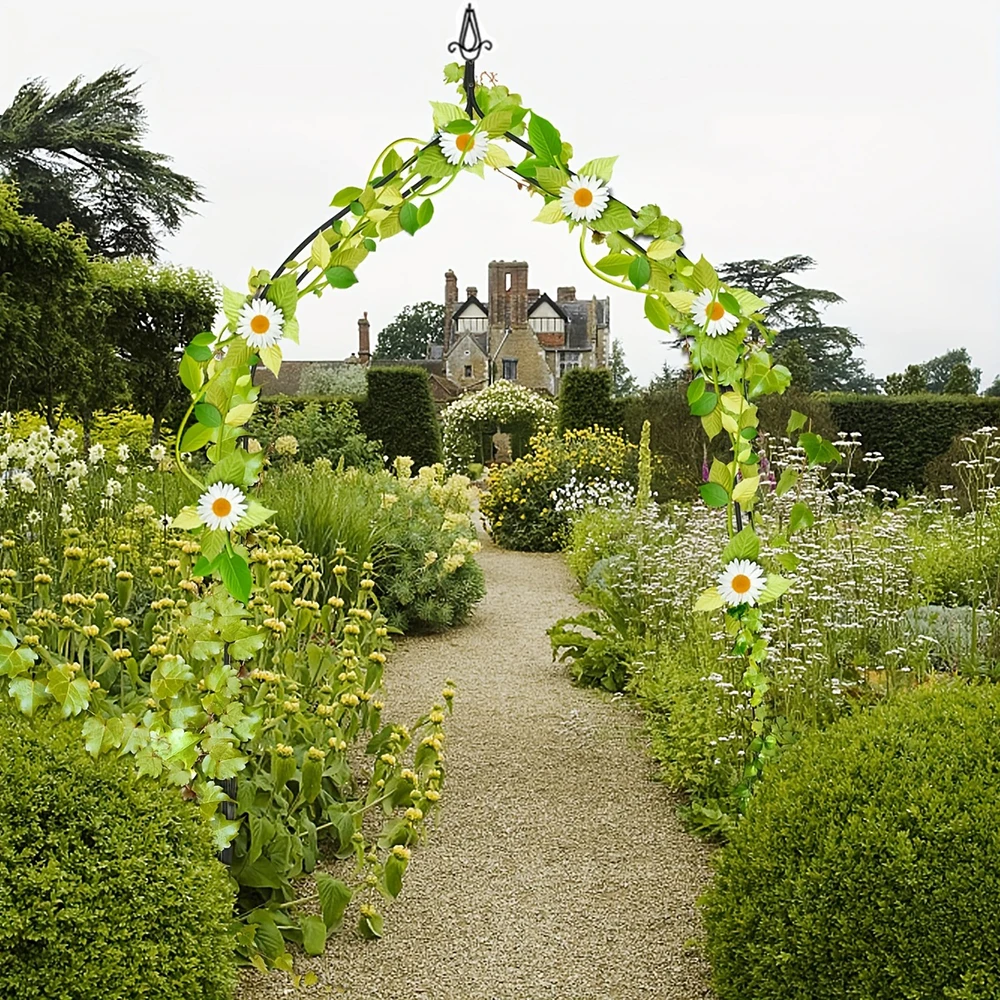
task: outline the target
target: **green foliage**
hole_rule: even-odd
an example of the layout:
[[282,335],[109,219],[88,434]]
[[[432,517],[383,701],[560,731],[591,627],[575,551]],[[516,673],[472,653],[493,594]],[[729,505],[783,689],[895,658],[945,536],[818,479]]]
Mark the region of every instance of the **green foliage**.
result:
[[406,307],[377,334],[374,356],[391,360],[422,359],[428,357],[429,344],[441,342],[443,336],[444,306],[438,303],[424,301]]
[[926,375],[921,365],[911,364],[906,369],[904,373],[892,373],[885,379],[885,392],[891,396],[906,396],[923,394],[928,391]]
[[139,412],[152,417],[152,441],[157,443],[163,419],[179,421],[187,402],[187,394],[177,380],[177,364],[183,349],[196,335],[211,327],[219,306],[219,290],[210,275],[192,270],[166,266],[155,267],[141,260],[95,261],[92,266],[95,305],[100,312],[105,336],[115,345],[123,363],[123,372],[132,406]]
[[942,390],[943,394],[964,395],[976,395],[978,388],[978,378],[974,377],[968,365],[964,363],[958,363],[952,370]]
[[291,436],[297,441],[297,459],[308,464],[323,456],[335,465],[342,462],[345,467],[373,469],[381,465],[381,451],[378,443],[368,439],[362,431],[356,405],[346,400],[302,400],[285,397],[267,397],[266,402],[258,408],[247,427],[247,432],[259,441],[264,449],[272,453],[274,444],[281,437]]
[[956,365],[964,365],[969,369],[975,388],[971,391],[976,392],[982,376],[982,369],[973,366],[971,356],[966,348],[960,347],[948,351],[927,361],[920,365],[927,383],[927,391],[938,393],[946,392],[945,387]]
[[612,380],[612,390],[614,397],[619,398],[635,394],[639,389],[639,383],[628,368],[622,343],[619,338],[613,338],[611,348],[611,355],[609,364]]
[[560,437],[548,432],[531,439],[531,452],[509,465],[494,467],[490,472],[487,491],[480,500],[480,509],[492,537],[500,547],[525,551],[558,551],[568,539],[573,517],[593,503],[615,505],[633,500],[627,491],[637,478],[636,448],[625,441],[623,437],[604,428],[595,427],[567,432]]
[[369,438],[381,441],[383,453],[390,462],[399,456],[411,458],[417,468],[442,462],[441,429],[431,394],[427,372],[419,368],[392,367],[368,369],[368,399],[360,408],[362,427]]
[[813,364],[800,341],[793,338],[785,341],[779,349],[775,351],[776,360],[791,372],[791,385],[797,392],[806,393],[812,391],[814,378],[813,373]]
[[874,388],[874,380],[864,370],[855,353],[861,345],[861,340],[846,327],[831,326],[824,322],[822,314],[826,307],[844,301],[836,292],[807,288],[786,277],[814,267],[816,263],[806,255],[792,255],[774,262],[763,260],[736,261],[719,267],[719,276],[723,282],[744,288],[767,301],[767,324],[777,332],[775,347],[778,354],[797,340],[808,360],[811,388],[816,390],[866,392]]
[[929,463],[947,452],[955,436],[989,424],[996,425],[1000,419],[1000,404],[992,399],[933,395],[905,396],[859,396],[832,394],[824,398],[837,426],[848,432],[860,432],[864,448],[883,455],[883,462],[873,474],[872,483],[903,495],[908,489],[922,489],[926,484],[925,471]]
[[[360,565],[367,562],[375,566],[376,593],[382,610],[392,626],[407,632],[443,629],[463,622],[484,593],[482,571],[473,557],[479,546],[470,517],[471,510],[467,479],[458,475],[445,480],[441,467],[422,469],[417,477],[409,478],[409,464],[401,459],[396,462],[404,477],[383,471],[367,473],[356,470],[341,472],[320,460],[311,467],[292,465],[265,480],[261,496],[266,504],[278,510],[277,523],[287,535],[301,539],[326,568],[338,562],[337,551],[346,548],[357,562],[349,566],[347,578],[356,585]],[[325,600],[335,591],[335,581],[326,573],[319,596]]]
[[993,763],[1000,754],[1000,688],[945,683],[912,692],[806,739],[779,760],[719,859],[715,883],[703,901],[716,987],[722,1000],[768,997],[777,1000],[839,1000],[846,996],[907,1000],[926,997],[985,1000],[1000,993],[1000,952],[983,944],[1000,936],[1000,802]]
[[614,387],[612,371],[605,369],[592,369],[578,368],[568,370],[562,378],[559,393],[557,427],[559,431],[574,430],[598,426],[614,430],[622,426],[622,405],[612,398]]
[[216,857],[211,835],[195,804],[183,801],[179,790],[135,778],[129,765],[108,755],[95,762],[85,750],[78,723],[64,723],[41,711],[30,720],[4,706],[0,706],[0,916],[0,994],[11,1000],[57,997],[69,1000],[194,997],[229,1000],[236,980],[234,945],[230,930],[233,902],[230,879]]
[[136,71],[118,67],[85,84],[79,76],[54,95],[40,78],[25,83],[0,118],[0,174],[17,184],[25,211],[53,230],[67,220],[86,238],[91,253],[109,257],[132,256],[156,258],[161,232],[175,233],[192,209],[192,203],[204,201],[198,184],[168,167],[168,156],[146,150],[141,144],[146,132],[145,114],[133,80]]
[[983,391],[982,395],[988,397],[1000,397],[1000,375],[998,375],[990,386]]
[[299,392],[304,396],[315,396],[363,399],[367,392],[366,368],[360,364],[342,363],[325,367],[311,366],[303,373],[299,385]]

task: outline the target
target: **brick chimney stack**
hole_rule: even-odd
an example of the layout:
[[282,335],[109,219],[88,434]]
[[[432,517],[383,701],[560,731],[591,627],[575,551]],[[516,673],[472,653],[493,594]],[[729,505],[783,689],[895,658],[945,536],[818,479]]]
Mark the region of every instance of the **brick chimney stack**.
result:
[[359,342],[358,357],[360,364],[365,365],[369,363],[371,357],[370,340],[370,325],[367,316],[367,311],[365,311],[363,317],[358,320]]
[[557,290],[557,302],[572,302],[576,301],[576,289],[572,286],[560,286]]
[[527,297],[529,306],[535,302],[540,297],[540,293],[539,289],[535,288],[529,288],[527,291]]
[[477,297],[478,293],[478,290],[476,286],[470,286],[466,288],[467,295],[467,299]]
[[458,291],[457,276],[450,268],[445,274],[444,320],[442,341],[444,355],[448,355],[451,345],[454,319],[453,319],[458,303]]
[[489,315],[491,328],[509,326],[513,328],[527,326],[528,291],[528,264],[524,262],[492,261],[489,266]]

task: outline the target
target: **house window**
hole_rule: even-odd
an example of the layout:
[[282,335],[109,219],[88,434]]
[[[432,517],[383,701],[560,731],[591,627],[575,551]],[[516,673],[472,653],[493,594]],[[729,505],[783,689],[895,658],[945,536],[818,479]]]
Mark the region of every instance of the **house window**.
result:
[[468,378],[472,378],[473,374],[473,369],[472,365],[464,365],[464,377],[468,379]]
[[485,333],[488,329],[488,318],[484,317],[473,317],[469,318],[461,317],[457,320],[457,333]]
[[516,381],[517,375],[517,359],[503,359],[502,364],[502,377],[507,380]]
[[581,352],[562,352],[559,356],[559,372],[560,376],[564,375],[567,370],[581,367]]
[[563,319],[559,317],[531,317],[529,321],[531,327],[535,333],[547,332],[548,333],[565,333],[565,323]]

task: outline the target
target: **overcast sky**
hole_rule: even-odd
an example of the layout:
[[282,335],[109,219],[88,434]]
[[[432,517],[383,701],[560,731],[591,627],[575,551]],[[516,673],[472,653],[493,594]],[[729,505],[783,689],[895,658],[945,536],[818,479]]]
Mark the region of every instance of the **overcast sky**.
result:
[[[993,0],[847,0],[604,4],[539,0],[477,0],[480,26],[495,47],[478,62],[555,124],[575,148],[577,165],[594,156],[619,154],[613,187],[632,206],[652,201],[683,224],[688,253],[714,261],[808,253],[818,265],[805,279],[846,299],[826,312],[829,322],[849,326],[863,339],[865,364],[879,377],[964,343],[989,383],[1000,370],[998,64],[1000,6]],[[58,89],[78,73],[88,79],[117,64],[137,68],[149,121],[148,144],[202,184],[209,202],[165,246],[165,259],[209,271],[229,286],[242,287],[251,266],[272,268],[328,214],[331,195],[345,185],[363,183],[374,157],[393,137],[431,135],[429,100],[455,100],[441,76],[464,2],[379,3],[150,0],[46,0],[0,10],[0,97],[5,107],[22,81],[38,75]],[[437,200],[434,222],[415,237],[395,236],[359,269],[360,284],[301,305],[302,345],[287,357],[342,359],[356,349],[356,318],[367,309],[375,333],[409,302],[443,298],[443,271],[485,291],[490,259],[527,259],[531,286],[576,285],[579,295],[612,294],[612,335],[622,340],[630,366],[643,383],[675,355],[643,317],[641,296],[612,291],[585,271],[566,228],[531,223],[540,205],[499,177],[467,175]]]

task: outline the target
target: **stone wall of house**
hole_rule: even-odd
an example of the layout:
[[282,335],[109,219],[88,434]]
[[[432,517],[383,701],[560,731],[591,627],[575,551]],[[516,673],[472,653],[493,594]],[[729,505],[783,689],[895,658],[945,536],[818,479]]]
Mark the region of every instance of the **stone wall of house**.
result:
[[[446,360],[446,376],[460,386],[465,391],[482,388],[489,383],[487,358],[472,339],[466,335],[458,341]],[[467,374],[467,369],[471,369],[471,374]]]
[[512,328],[504,340],[504,333],[500,331],[497,343],[504,341],[496,356],[496,374],[498,378],[503,376],[503,359],[508,358],[517,360],[517,382],[527,387],[554,393],[555,389],[555,378],[546,359],[546,352],[540,345],[534,332],[526,323],[522,326]]

